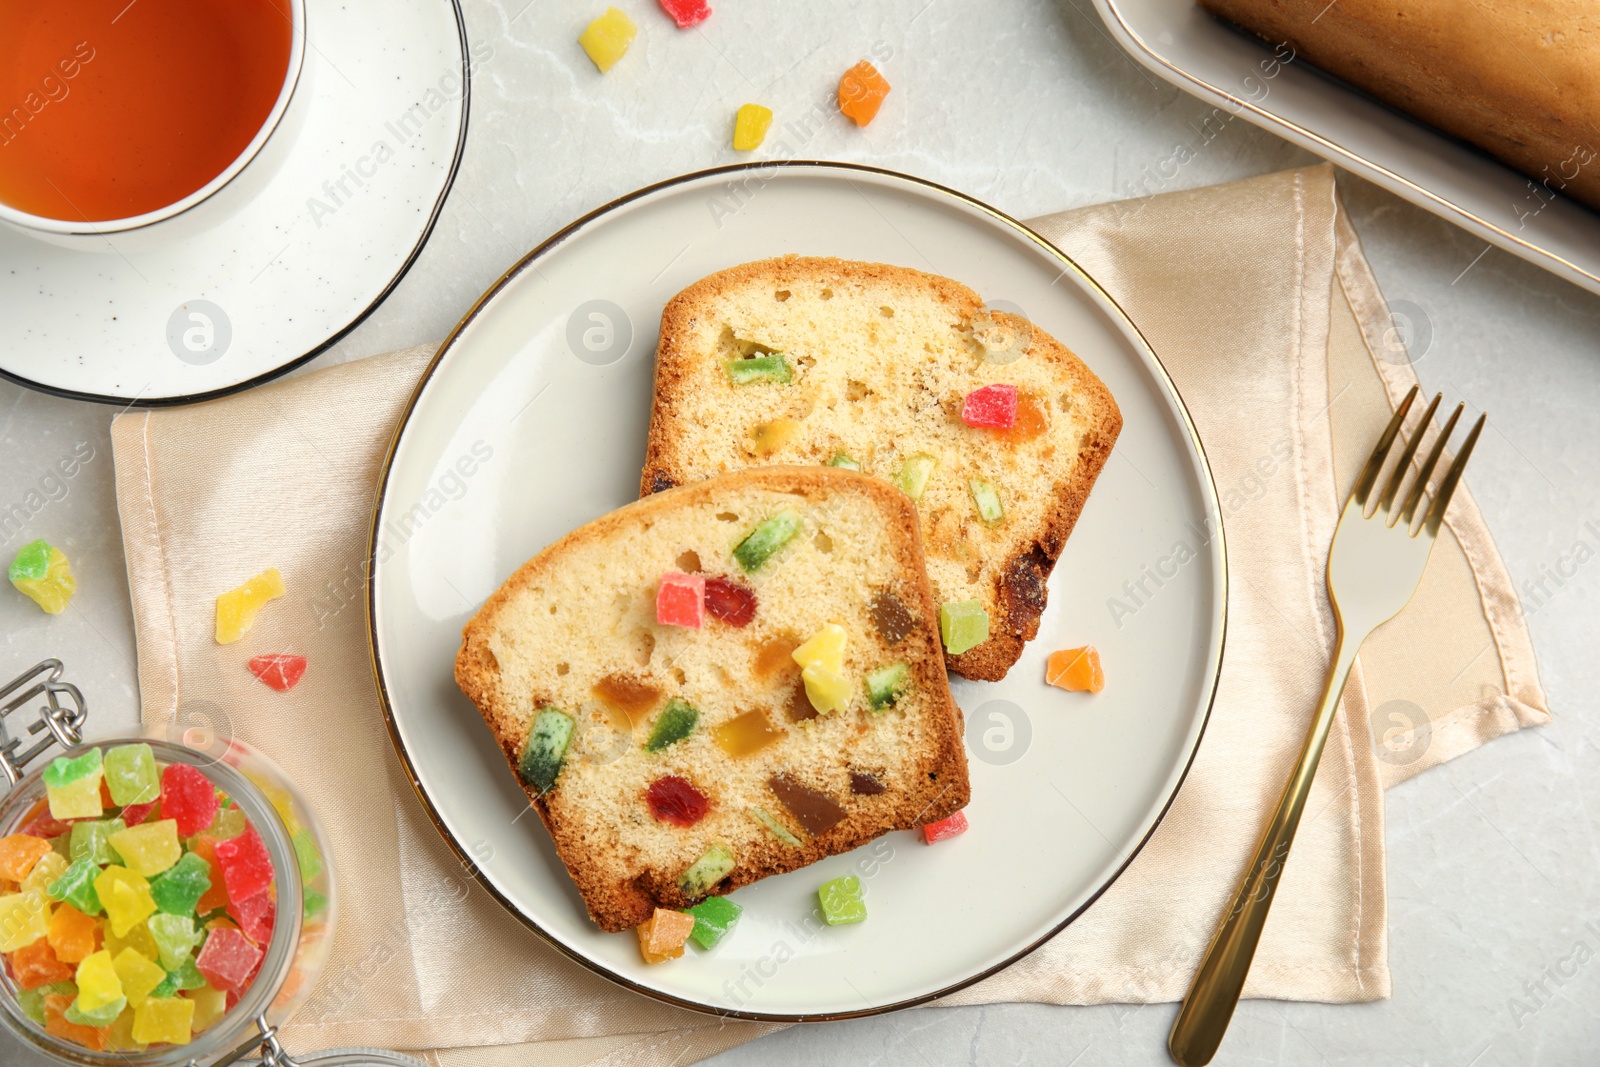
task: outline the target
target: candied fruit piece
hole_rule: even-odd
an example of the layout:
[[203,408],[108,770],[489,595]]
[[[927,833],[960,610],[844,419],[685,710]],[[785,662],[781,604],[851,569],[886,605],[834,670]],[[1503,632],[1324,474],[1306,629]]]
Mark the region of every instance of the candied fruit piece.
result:
[[13,952],[47,936],[50,917],[50,901],[48,896],[36,890],[28,893],[18,892],[0,896],[0,953]]
[[47,939],[57,958],[64,964],[77,964],[98,950],[99,920],[81,911],[69,903],[62,903],[54,911],[49,921]]
[[790,847],[800,848],[803,843],[797,836],[762,807],[753,805],[750,809],[750,814],[755,818],[780,842]]
[[838,88],[838,104],[840,111],[861,127],[868,125],[875,117],[891,87],[878,70],[868,61],[863,59],[845,73],[841,78]]
[[772,111],[764,106],[752,103],[744,103],[737,111],[731,146],[738,151],[751,151],[760,147],[770,127],[773,117]]
[[859,878],[853,874],[823,883],[819,890],[819,898],[824,920],[829,926],[862,922],[867,916]]
[[74,981],[78,988],[78,994],[75,1005],[80,1012],[93,1013],[123,998],[123,990],[110,952],[103,949],[86,958],[77,965]]
[[124,996],[119,998],[92,1011],[84,1011],[77,1000],[69,1006],[65,1014],[67,1021],[75,1024],[96,1027],[109,1027],[127,1007],[127,1000]]
[[923,826],[922,831],[926,843],[931,844],[962,834],[968,829],[968,824],[963,811],[958,810],[947,818]]
[[632,725],[637,726],[660,700],[662,693],[660,688],[626,675],[613,673],[603,677],[591,687],[591,691],[596,697],[609,706],[626,714]]
[[624,12],[613,6],[589,23],[577,41],[601,73],[606,73],[627,51],[637,32],[636,25]]
[[846,812],[842,806],[826,794],[812,788],[787,775],[779,774],[769,778],[768,785],[772,792],[807,833],[813,837],[823,835],[845,818]]
[[736,863],[733,852],[727,845],[713,844],[678,877],[677,885],[686,898],[697,900],[705,896],[734,869]]
[[784,734],[783,730],[774,728],[762,710],[754,710],[742,714],[714,728],[712,733],[715,743],[727,754],[736,758],[751,754],[779,740]]
[[54,759],[44,772],[42,778],[45,785],[51,814],[55,819],[64,820],[100,817],[104,807],[101,791],[103,779],[103,758],[100,748],[91,748],[80,755],[73,757],[62,756]]
[[44,997],[45,1028],[47,1033],[92,1051],[99,1051],[105,1048],[108,1032],[107,1028],[86,1026],[74,1023],[67,1019],[67,1013],[74,1003],[74,996],[62,994],[51,994]]
[[795,440],[799,435],[801,427],[799,421],[786,417],[780,417],[755,425],[750,434],[751,448],[757,456],[768,456]]
[[692,826],[703,818],[709,810],[710,803],[707,797],[691,783],[682,777],[669,775],[657,779],[651,783],[646,792],[648,806],[656,819],[682,827]]
[[186,995],[195,1003],[195,1013],[192,1023],[192,1028],[195,1033],[203,1032],[225,1013],[227,1006],[227,994],[222,990],[207,985],[195,989]]
[[210,931],[196,959],[196,964],[201,973],[213,987],[230,992],[241,992],[261,962],[263,951],[236,929],[229,927],[218,927]]
[[732,549],[734,558],[744,572],[751,573],[762,567],[799,532],[803,521],[799,513],[792,509],[784,508],[776,512],[762,522]]
[[215,849],[218,839],[211,834],[199,834],[189,842],[190,854],[198,857],[207,863],[211,885],[199,899],[195,909],[198,914],[208,914],[226,906],[228,899],[226,888],[220,873],[220,868],[215,855]]
[[1019,398],[1017,386],[1008,384],[991,384],[972,391],[964,399],[960,417],[968,426],[994,429],[1010,429],[1016,421]]
[[249,630],[262,607],[272,600],[285,594],[286,588],[278,568],[270,568],[251,578],[241,585],[218,596],[216,602],[215,639],[218,644],[228,644],[238,640]]
[[710,577],[705,580],[705,608],[712,616],[735,627],[741,628],[749,624],[754,618],[757,606],[756,593],[744,585],[724,577]]
[[271,885],[274,873],[269,853],[256,830],[252,826],[236,837],[216,843],[215,853],[230,901],[237,902],[266,891]]
[[[203,938],[191,917],[174,915],[158,912],[147,919],[146,924],[157,947],[161,966],[168,972],[176,971],[190,955]],[[261,898],[270,900],[270,894],[257,894],[249,900]]]
[[137,743],[111,747],[105,751],[103,766],[104,777],[113,803],[119,806],[148,803],[156,800],[160,790],[159,777],[152,750],[148,744]]
[[995,436],[1014,444],[1032,440],[1042,435],[1048,427],[1048,418],[1045,404],[1036,396],[1030,393],[1019,393],[1014,423],[1007,429],[995,431]]
[[69,839],[68,858],[73,861],[86,858],[101,866],[117,862],[117,857],[110,844],[110,837],[127,828],[121,818],[114,819],[81,821],[73,825]]
[[166,1043],[180,1045],[188,1044],[192,1038],[192,1023],[196,1006],[193,1001],[179,997],[158,997],[152,996],[136,1008],[132,1030],[133,1040],[143,1044]]
[[49,813],[47,801],[38,805],[31,821],[22,827],[20,832],[46,839],[53,839],[70,832],[71,825],[55,818]]
[[186,838],[194,836],[212,825],[220,809],[220,802],[213,784],[202,772],[185,763],[172,763],[164,769],[161,779],[161,807],[164,820],[175,820],[178,835]]
[[[518,764],[518,771],[523,780],[541,794],[548,792],[553,787],[562,767],[574,732],[575,722],[571,716],[557,708],[546,706],[539,711],[531,723],[528,738]],[[218,844],[219,857],[223,846]],[[230,884],[229,895],[234,895]]]
[[196,914],[199,903],[211,887],[211,865],[204,857],[192,851],[185,853],[174,866],[151,881],[151,895],[161,913],[170,915],[189,916]]
[[131,1004],[122,1011],[108,1028],[105,1047],[106,1051],[127,1052],[145,1051],[146,1046],[135,1041],[132,1036],[132,1027],[135,1017],[135,1012]]
[[645,747],[647,751],[656,752],[689,736],[694,730],[699,718],[698,710],[679,697],[670,698],[657,720]]
[[660,6],[674,21],[678,28],[683,29],[690,28],[704,22],[712,13],[706,0],[659,0]]
[[905,459],[894,483],[914,501],[920,500],[928,482],[938,465],[937,457],[924,453],[917,453]]
[[1059,650],[1051,653],[1047,660],[1046,683],[1070,691],[1101,692],[1104,687],[1104,674],[1097,649],[1091,645],[1078,648]]
[[102,869],[88,856],[72,861],[57,880],[47,887],[46,892],[50,898],[68,903],[88,915],[98,915],[103,909],[94,883]]
[[997,488],[990,482],[980,477],[975,477],[968,480],[969,494],[980,519],[985,525],[994,526],[1000,524],[1004,519],[1004,509]]
[[941,637],[948,653],[953,655],[963,653],[987,640],[989,633],[989,617],[979,600],[945,602],[941,605],[940,614]]
[[820,663],[814,663],[802,669],[802,679],[806,696],[813,708],[821,715],[845,710],[849,703],[852,687],[848,678]]
[[13,585],[48,614],[62,614],[76,588],[68,559],[61,550],[40,538],[23,547],[10,564],[8,575]]
[[108,838],[111,848],[115,850],[125,867],[146,879],[155,877],[173,866],[184,852],[179,841],[177,821],[169,818],[114,832]]
[[757,383],[787,384],[793,380],[793,372],[783,352],[772,352],[729,359],[724,365],[731,384],[739,386]]
[[126,826],[136,826],[145,822],[152,813],[156,812],[159,807],[159,799],[148,803],[127,805],[121,810],[120,818]]
[[303,882],[308,882],[315,878],[324,870],[325,864],[320,849],[308,830],[303,829],[292,837],[292,843]]
[[916,620],[904,603],[889,589],[881,589],[874,592],[869,601],[869,616],[882,641],[892,646],[898,644],[915,628]]
[[146,1000],[151,994],[167,977],[167,972],[159,965],[132,947],[121,950],[113,959],[113,965],[119,977],[123,993],[129,1005],[136,1008]]
[[702,949],[712,949],[730,932],[742,913],[742,907],[725,897],[708,897],[703,901],[687,909],[685,913],[693,917],[695,921],[690,935]]
[[792,652],[792,657],[795,663],[804,668],[814,665],[820,665],[832,672],[839,673],[843,671],[845,650],[848,640],[848,633],[843,626],[837,623],[828,623]]
[[274,898],[271,893],[259,893],[244,900],[231,900],[227,909],[228,914],[236,921],[241,932],[257,944],[264,945],[269,941],[275,922],[276,911]]
[[0,879],[19,883],[23,881],[43,857],[52,853],[53,849],[48,841],[25,834],[12,834],[0,839]]
[[834,455],[828,462],[828,466],[860,472],[862,469],[859,462],[844,453],[841,452]]
[[907,664],[899,662],[869,672],[866,680],[870,706],[875,710],[883,710],[894,705],[910,684],[910,670]]
[[248,669],[268,687],[280,692],[286,692],[294,687],[304,675],[308,662],[304,655],[280,653],[254,656],[248,662]]
[[48,887],[56,882],[69,867],[69,859],[53,849],[37,862],[29,873],[21,882],[19,887],[22,892],[28,892],[36,889],[42,892],[48,892]]
[[237,836],[247,828],[248,821],[242,812],[236,807],[230,806],[219,810],[212,824],[205,832],[219,842]]
[[801,642],[791,634],[785,633],[769,638],[757,647],[752,669],[754,676],[760,681],[768,681],[780,673],[787,675],[794,671],[795,667],[792,655]]
[[146,879],[125,867],[113,865],[108,867],[94,878],[94,888],[107,915],[111,933],[120,938],[125,937],[134,926],[141,923],[157,910]]
[[657,907],[650,919],[637,927],[641,954],[647,963],[654,964],[681,957],[684,951],[684,946],[696,924],[696,918],[685,913]]
[[706,580],[703,575],[666,572],[660,576],[656,600],[656,616],[658,624],[700,629],[703,625]]
[[74,968],[57,956],[49,940],[40,938],[9,953],[6,957],[10,972],[19,989],[25,990],[38,988],[74,978]]
[[851,793],[858,795],[880,795],[887,791],[887,786],[876,777],[868,773],[852,771],[850,775]]

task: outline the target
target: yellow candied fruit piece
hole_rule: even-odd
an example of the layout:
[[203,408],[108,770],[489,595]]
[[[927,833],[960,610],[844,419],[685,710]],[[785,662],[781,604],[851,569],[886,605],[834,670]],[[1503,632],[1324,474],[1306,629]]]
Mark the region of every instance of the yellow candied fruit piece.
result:
[[80,1013],[92,1013],[123,998],[124,994],[120,978],[109,951],[102,950],[89,956],[78,965],[74,978],[78,989],[76,1005]]
[[772,123],[773,113],[769,108],[758,104],[747,103],[740,106],[737,113],[732,140],[732,147],[738,151],[752,151],[761,146]]
[[95,772],[62,786],[46,789],[51,816],[59,820],[86,818],[97,818],[104,812],[101,791],[102,774]]
[[844,665],[844,653],[849,633],[838,623],[829,623],[792,652],[792,659],[803,669],[817,664],[832,674],[842,674]]
[[238,640],[250,629],[258,613],[265,604],[285,594],[286,588],[278,568],[270,568],[253,577],[240,586],[218,596],[216,602],[215,640],[219,644],[228,644]]
[[785,731],[773,727],[764,712],[758,709],[740,715],[714,728],[712,734],[715,743],[728,755],[737,758],[749,755],[781,739]]
[[579,37],[578,42],[601,73],[606,73],[627,51],[637,32],[636,26],[626,14],[613,6],[591,22]]
[[[59,547],[49,546],[47,560],[43,575],[30,575],[16,564],[11,567],[10,579],[16,588],[35,602],[45,612],[53,615],[63,613],[76,587],[68,558]],[[31,545],[22,551],[27,552],[35,547]],[[19,554],[18,561],[23,563],[23,555]],[[35,543],[42,546],[42,542]]]
[[114,865],[108,867],[95,877],[93,885],[107,916],[110,933],[120,940],[126,938],[132,930],[157,910],[147,879],[124,867]]
[[136,1009],[131,1035],[134,1041],[146,1044],[162,1042],[173,1044],[186,1044],[192,1039],[192,1024],[196,1007],[195,1002],[181,997],[148,998]]
[[113,966],[121,982],[122,994],[127,998],[129,1006],[136,1008],[148,998],[150,993],[166,979],[167,973],[162,967],[131,947],[122,949],[112,960]]
[[69,864],[68,859],[53,850],[38,861],[20,884],[20,890],[25,893],[36,890],[42,893],[65,872]]
[[225,1013],[227,994],[223,991],[207,985],[197,989],[189,991],[184,995],[195,1003],[195,1011],[192,1023],[192,1030],[196,1033],[204,1031]]
[[13,952],[47,936],[50,917],[50,900],[43,891],[11,893],[0,897],[0,952]]
[[796,438],[799,434],[801,427],[798,421],[785,417],[781,417],[756,425],[752,430],[750,436],[750,448],[755,454],[763,456],[770,455]]
[[132,1033],[135,1016],[135,1009],[127,1006],[107,1030],[105,1051],[125,1051],[134,1052],[143,1051],[147,1046],[134,1040]]
[[802,679],[808,700],[818,712],[824,714],[844,710],[848,705],[852,688],[847,678],[842,674],[828,669],[822,663],[813,663],[802,670]]

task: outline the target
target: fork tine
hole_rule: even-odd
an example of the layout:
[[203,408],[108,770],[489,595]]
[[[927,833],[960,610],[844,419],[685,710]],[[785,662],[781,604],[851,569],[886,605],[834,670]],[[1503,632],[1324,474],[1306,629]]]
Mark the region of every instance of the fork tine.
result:
[[1413,520],[1417,506],[1423,494],[1446,444],[1464,409],[1464,403],[1459,403],[1438,436],[1414,484],[1406,497],[1398,520],[1408,528]]
[[1386,510],[1393,504],[1403,479],[1442,399],[1442,392],[1435,396],[1422,416],[1407,445],[1395,467],[1379,501],[1379,508]]
[[1467,462],[1486,421],[1486,412],[1474,424],[1460,450],[1441,481],[1435,500],[1426,514],[1423,525],[1430,536],[1436,536],[1453,493],[1461,479]]
[[1383,466],[1389,449],[1398,433],[1411,406],[1419,392],[1420,386],[1413,386],[1395,412],[1362,471],[1352,495],[1353,499],[1363,508]]

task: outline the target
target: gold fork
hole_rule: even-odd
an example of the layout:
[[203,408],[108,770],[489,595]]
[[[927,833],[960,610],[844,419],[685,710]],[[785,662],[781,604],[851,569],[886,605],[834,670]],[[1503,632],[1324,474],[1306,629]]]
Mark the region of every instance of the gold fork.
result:
[[1436,395],[1403,449],[1380,496],[1371,498],[1419,390],[1414,386],[1391,418],[1344,508],[1330,550],[1326,581],[1339,635],[1322,696],[1297,764],[1237,891],[1189,988],[1168,1039],[1172,1059],[1184,1067],[1202,1067],[1213,1058],[1237,1004],[1315,775],[1342,690],[1360,645],[1375,628],[1398,613],[1414,594],[1451,498],[1486,420],[1481,414],[1442,479],[1420,522],[1415,519],[1429,481],[1465,406],[1459,405],[1435,440],[1417,476],[1396,511],[1398,493],[1442,397]]

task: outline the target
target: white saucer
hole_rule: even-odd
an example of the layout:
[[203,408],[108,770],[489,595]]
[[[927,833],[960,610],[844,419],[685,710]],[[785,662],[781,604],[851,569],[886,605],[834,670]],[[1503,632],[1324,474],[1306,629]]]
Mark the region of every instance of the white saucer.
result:
[[[1192,760],[1213,697],[1225,626],[1225,560],[1216,497],[1199,441],[1170,380],[1135,328],[1093,280],[1030,230],[973,200],[917,179],[848,164],[789,163],[726,168],[678,178],[622,199],[562,230],[510,271],[467,316],[430,365],[398,431],[380,490],[368,584],[374,663],[394,742],[436,826],[505,907],[555,947],[618,983],[669,1002],[719,1014],[790,1021],[876,1013],[939,997],[1012,962],[1061,929],[1106,890],[1154,830]],[[715,949],[655,968],[642,963],[634,936],[601,934],[588,919],[571,880],[480,718],[451,677],[463,622],[516,566],[568,530],[637,497],[662,303],[710,271],[785,252],[884,261],[955,276],[996,304],[1018,308],[1083,357],[1117,397],[1125,428],[1053,572],[1039,635],[1002,683],[956,682],[973,778],[968,833],[932,847],[904,832],[732,894],[745,910],[737,930]],[[1093,697],[1050,689],[1043,680],[1047,652],[1093,643],[1106,661],[1107,689]],[[819,884],[857,871],[866,887],[869,921],[828,929],[812,919]],[[1107,608],[1180,541],[1195,553],[1130,620]]]
[[308,0],[306,60],[293,106],[299,125],[281,145],[268,142],[282,157],[252,162],[276,168],[260,193],[209,230],[151,248],[120,237],[107,238],[101,251],[64,249],[0,226],[0,375],[30,387],[74,398],[124,404],[173,404],[215,397],[268,380],[319,354],[356,326],[393,289],[420,251],[447,196],[465,143],[471,62],[458,0],[383,0],[382,4]]

